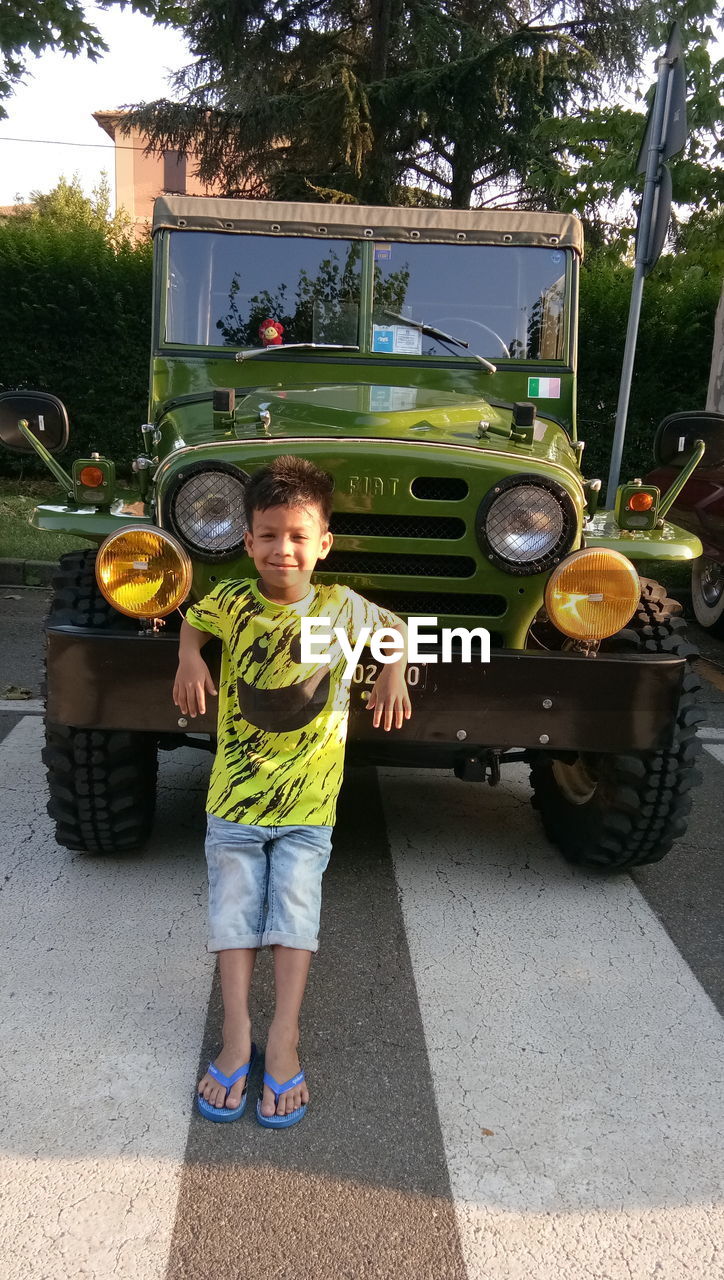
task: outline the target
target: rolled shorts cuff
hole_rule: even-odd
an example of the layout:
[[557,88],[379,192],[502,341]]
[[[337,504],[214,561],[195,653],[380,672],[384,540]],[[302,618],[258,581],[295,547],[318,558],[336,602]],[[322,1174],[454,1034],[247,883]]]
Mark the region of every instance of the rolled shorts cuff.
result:
[[258,949],[262,944],[261,935],[240,935],[236,937],[216,938],[210,939],[207,943],[207,951],[211,953],[229,949]]
[[265,946],[280,945],[291,948],[317,952],[319,943],[317,938],[305,938],[298,935],[288,934],[273,930],[263,932],[261,945]]

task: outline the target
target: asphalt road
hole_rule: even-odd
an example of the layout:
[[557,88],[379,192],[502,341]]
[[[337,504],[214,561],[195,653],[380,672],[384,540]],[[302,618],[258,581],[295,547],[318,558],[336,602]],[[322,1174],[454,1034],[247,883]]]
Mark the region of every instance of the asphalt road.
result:
[[[0,705],[8,686],[26,688],[33,700],[0,712],[0,776],[5,824],[0,885],[6,979],[0,1001],[0,1108],[4,1116],[0,1177],[0,1255],[4,1280],[126,1277],[130,1280],[326,1280],[338,1277],[431,1280],[720,1280],[724,1275],[724,1097],[724,947],[723,936],[724,646],[704,635],[704,776],[687,834],[660,864],[606,880],[567,866],[545,839],[530,805],[525,767],[509,769],[498,789],[460,783],[442,772],[353,769],[345,782],[325,890],[321,936],[304,1005],[300,1051],[313,1098],[303,1124],[284,1134],[259,1129],[253,1114],[260,1073],[253,1074],[249,1112],[237,1125],[211,1126],[192,1111],[193,1082],[218,1048],[222,1012],[213,957],[206,954],[202,807],[209,760],[187,750],[163,756],[156,835],[143,857],[95,860],[58,848],[46,816],[39,698],[44,591],[1,588]],[[254,1036],[261,1047],[274,1004],[270,956],[261,953],[254,978]]]

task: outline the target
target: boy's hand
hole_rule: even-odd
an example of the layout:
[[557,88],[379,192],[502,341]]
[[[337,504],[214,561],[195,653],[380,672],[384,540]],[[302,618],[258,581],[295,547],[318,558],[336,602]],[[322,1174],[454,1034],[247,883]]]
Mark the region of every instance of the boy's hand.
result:
[[188,714],[194,717],[198,714],[204,715],[206,710],[206,692],[212,695],[217,694],[208,666],[199,654],[185,656],[180,660],[173,689],[173,701],[184,715]]
[[411,717],[412,709],[407,685],[405,681],[405,662],[401,660],[396,663],[384,666],[373,686],[367,704],[367,710],[374,710],[373,726],[378,728],[384,714],[384,729],[388,732],[394,722],[396,728],[402,728],[403,720]]

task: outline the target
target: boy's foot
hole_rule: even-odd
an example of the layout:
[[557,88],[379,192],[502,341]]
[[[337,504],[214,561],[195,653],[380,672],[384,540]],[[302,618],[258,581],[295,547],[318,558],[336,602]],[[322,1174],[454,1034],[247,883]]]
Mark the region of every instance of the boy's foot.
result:
[[[200,1080],[197,1091],[211,1106],[222,1107],[232,1110],[240,1105],[243,1091],[246,1085],[247,1075],[241,1076],[228,1091],[207,1072]],[[250,1060],[251,1048],[251,1026],[249,1031],[237,1040],[224,1043],[224,1047],[214,1060],[214,1064],[223,1075],[229,1076]]]
[[[287,1081],[299,1073],[301,1066],[297,1052],[299,1034],[275,1030],[272,1024],[269,1033],[265,1053],[265,1070],[279,1082]],[[310,1095],[305,1080],[303,1082],[281,1094],[275,1111],[273,1090],[267,1085],[263,1085],[263,1097],[260,1109],[263,1116],[285,1115],[308,1103]]]

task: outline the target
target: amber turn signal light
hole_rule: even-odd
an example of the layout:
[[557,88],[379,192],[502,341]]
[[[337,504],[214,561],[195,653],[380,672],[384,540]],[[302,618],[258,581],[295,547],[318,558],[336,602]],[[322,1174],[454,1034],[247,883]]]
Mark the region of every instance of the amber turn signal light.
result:
[[649,511],[654,504],[654,494],[644,491],[631,494],[626,505],[628,509],[636,512]]
[[96,488],[102,485],[104,481],[104,474],[100,467],[93,466],[86,466],[81,469],[78,478],[81,484],[89,488]]
[[192,566],[187,552],[177,539],[156,527],[144,525],[133,525],[112,534],[100,545],[96,561],[96,578],[103,596],[117,611],[132,617],[145,618],[162,617],[172,612],[187,596],[191,586]]
[[614,634],[628,623],[635,611],[640,597],[640,582],[635,568],[627,558],[615,550],[590,548],[574,552],[553,571],[545,589],[545,603],[549,618],[563,634],[578,640],[600,640]]

